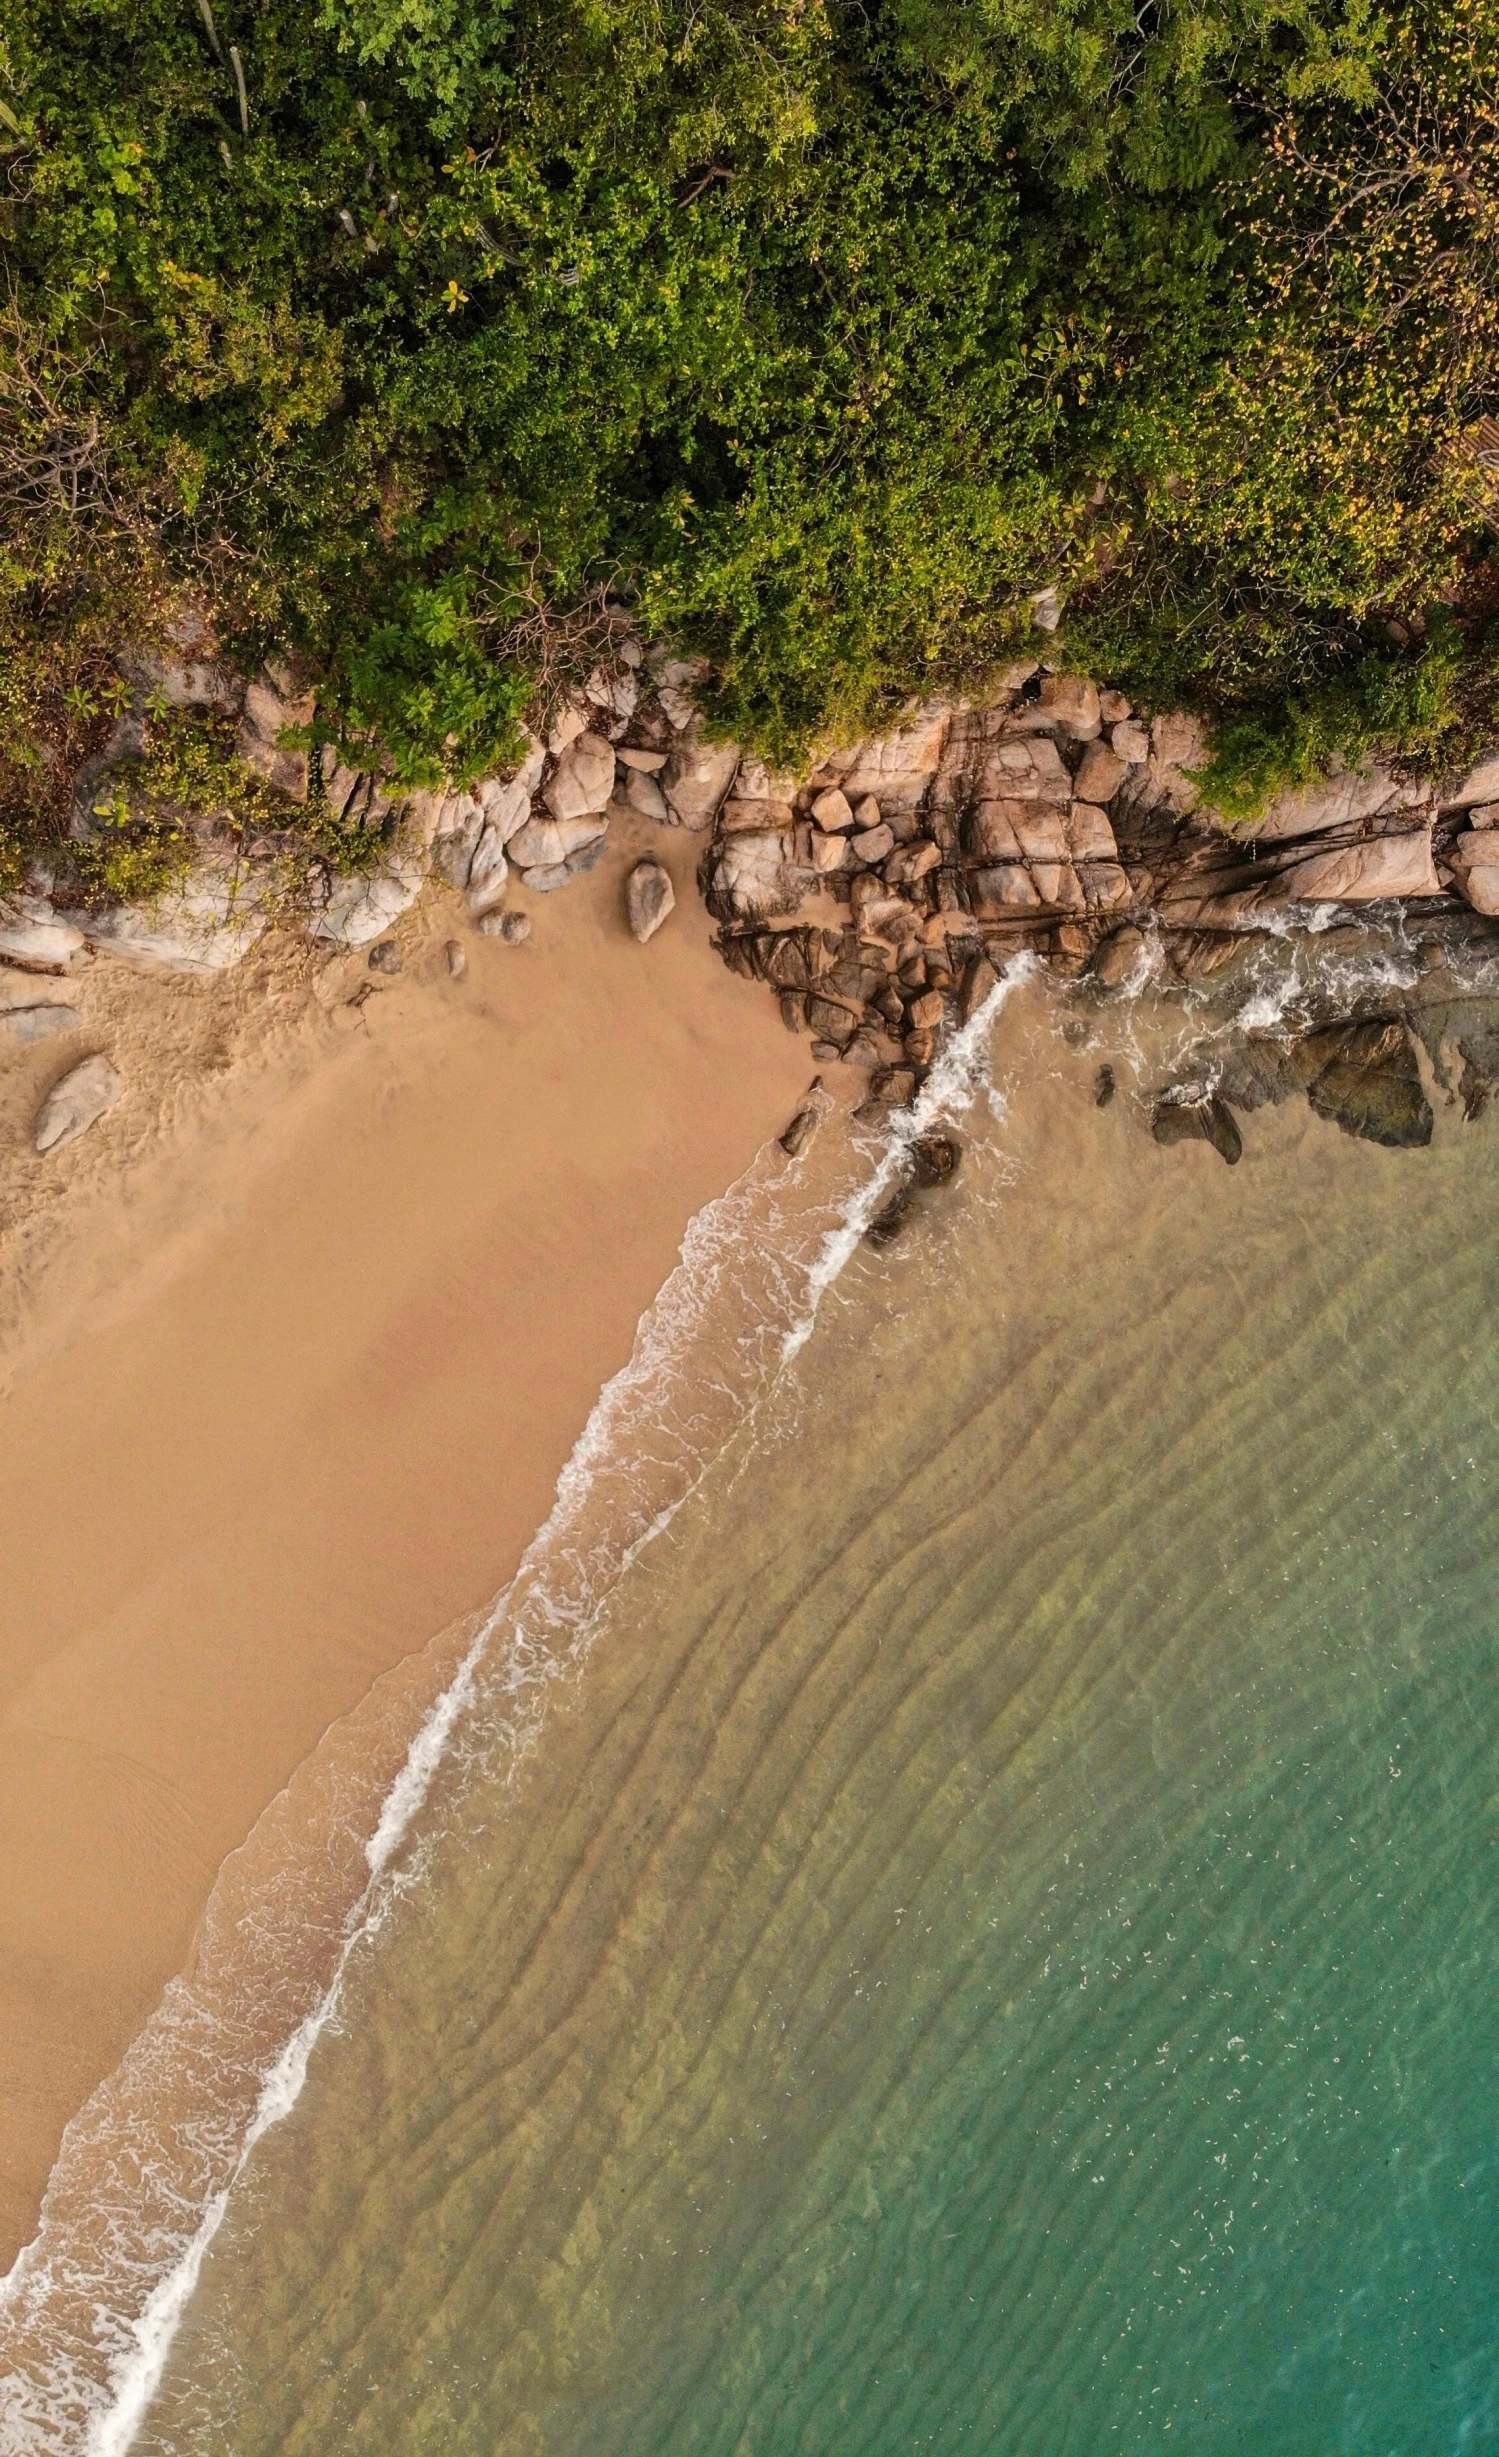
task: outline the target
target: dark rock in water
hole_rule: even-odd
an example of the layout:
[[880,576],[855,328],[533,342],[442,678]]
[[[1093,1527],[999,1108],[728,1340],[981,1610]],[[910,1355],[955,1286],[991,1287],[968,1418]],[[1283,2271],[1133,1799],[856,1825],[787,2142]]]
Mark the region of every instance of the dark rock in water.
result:
[[1475,1067],[1471,1058],[1465,1058],[1459,1080],[1458,1089],[1463,1105],[1465,1120],[1471,1124],[1482,1116],[1487,1107],[1492,1088],[1492,1079]]
[[1132,977],[1139,965],[1148,945],[1145,932],[1135,925],[1127,924],[1109,934],[1096,951],[1093,963],[1094,978],[1104,987],[1113,988],[1121,986]]
[[959,1166],[962,1147],[953,1136],[942,1133],[930,1133],[917,1138],[910,1147],[910,1156],[916,1185],[923,1188],[940,1186],[950,1181]]
[[958,1017],[960,1025],[966,1025],[997,986],[999,976],[988,956],[981,952],[971,957],[964,968],[958,998]]
[[894,1106],[909,1106],[916,1094],[917,1082],[915,1069],[891,1065],[878,1071],[871,1081],[871,1095]]
[[876,1244],[888,1243],[897,1235],[905,1223],[911,1208],[914,1189],[912,1180],[908,1177],[895,1187],[869,1222],[865,1232],[867,1239]]
[[387,940],[379,943],[370,949],[367,961],[370,970],[389,976],[397,975],[403,970],[403,957],[401,948],[396,942]]
[[1222,1055],[1219,1094],[1236,1107],[1251,1112],[1266,1104],[1278,1104],[1294,1093],[1305,1090],[1327,1060],[1312,1044],[1315,1037],[1264,1032],[1248,1034]]
[[779,1139],[781,1147],[792,1159],[798,1157],[814,1136],[820,1122],[820,1114],[815,1106],[808,1104],[797,1112]]
[[1094,1084],[1094,1099],[1096,1107],[1105,1108],[1112,1102],[1117,1089],[1114,1071],[1111,1065],[1104,1063],[1098,1068]]
[[1151,1113],[1151,1130],[1156,1141],[1164,1145],[1199,1139],[1211,1145],[1230,1166],[1236,1164],[1242,1154],[1242,1139],[1231,1110],[1217,1094],[1193,1098],[1167,1093],[1156,1100]]
[[1307,1090],[1313,1110],[1350,1134],[1390,1148],[1424,1148],[1432,1141],[1433,1114],[1421,1082],[1414,1043],[1402,1019],[1385,1019],[1332,1028],[1309,1035],[1304,1046],[1324,1059]]

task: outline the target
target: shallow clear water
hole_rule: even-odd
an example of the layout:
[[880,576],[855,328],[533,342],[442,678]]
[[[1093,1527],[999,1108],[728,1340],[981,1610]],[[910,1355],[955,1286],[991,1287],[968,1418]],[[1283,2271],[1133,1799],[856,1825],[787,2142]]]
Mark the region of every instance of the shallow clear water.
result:
[[1234,1173],[1203,1147],[1158,1151],[1124,1100],[1093,1108],[1094,1049],[1064,1051],[1034,1007],[1003,1026],[1004,1116],[977,1118],[963,1172],[889,1252],[858,1256],[772,1400],[620,1582],[529,1755],[473,1755],[437,1785],[411,1886],[357,1962],[294,2113],[261,2143],[208,2260],[138,2447],[156,2452],[441,2452],[450,2457],[882,2457],[900,2452],[1303,2451],[1410,2457],[1499,2449],[1499,1609],[1499,1353],[1493,1132],[1444,1110],[1427,1154],[1358,1146],[1300,1109],[1255,1117]]

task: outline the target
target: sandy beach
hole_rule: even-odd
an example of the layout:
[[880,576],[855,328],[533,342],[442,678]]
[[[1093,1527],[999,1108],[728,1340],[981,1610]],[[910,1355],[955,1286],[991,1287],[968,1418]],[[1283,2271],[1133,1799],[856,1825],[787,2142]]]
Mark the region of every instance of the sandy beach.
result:
[[[147,981],[101,963],[79,989],[86,1046],[112,1046],[131,1087],[116,1113],[51,1164],[19,1140],[45,1085],[84,1052],[73,1040],[7,1058],[0,1113],[14,1162],[4,1205],[10,1281],[0,1413],[0,2268],[30,2235],[63,2125],[120,2056],[184,1958],[217,1870],[324,1734],[387,1674],[501,1586],[539,1522],[600,1385],[628,1356],[637,1319],[670,1269],[687,1222],[785,1122],[812,1072],[808,1044],[785,1033],[763,991],[722,969],[692,879],[699,841],[642,826],[564,895],[533,899],[534,937],[519,950],[482,937],[436,892],[400,927],[405,971],[376,985],[362,958],[257,957],[233,981]],[[678,912],[644,950],[624,927],[622,877],[647,838],[677,879]],[[442,948],[455,935],[469,954],[467,978],[450,979]]]

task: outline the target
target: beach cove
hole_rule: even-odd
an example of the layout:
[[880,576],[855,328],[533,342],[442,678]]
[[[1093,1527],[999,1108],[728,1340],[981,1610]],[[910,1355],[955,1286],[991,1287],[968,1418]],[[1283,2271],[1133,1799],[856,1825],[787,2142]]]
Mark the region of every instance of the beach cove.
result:
[[[121,2056],[182,1960],[219,1867],[327,1730],[403,1663],[398,1700],[369,1744],[379,1799],[445,1660],[422,1650],[501,1587],[538,1524],[601,1384],[628,1356],[637,1320],[669,1271],[688,1220],[786,1124],[809,1080],[806,1050],[715,959],[681,839],[664,855],[680,875],[682,913],[646,949],[624,926],[620,852],[547,908],[528,946],[470,936],[468,977],[449,978],[440,915],[413,940],[405,974],[349,1007],[370,977],[360,958],[233,983],[92,976],[131,1076],[131,1099],[56,1162],[23,1161],[8,1221],[13,1271],[0,1412],[0,1971],[0,2261],[29,2237],[63,2126]],[[3,1099],[23,1115],[35,1104],[38,1067],[10,1063]],[[183,1065],[214,1045],[220,1068]]]

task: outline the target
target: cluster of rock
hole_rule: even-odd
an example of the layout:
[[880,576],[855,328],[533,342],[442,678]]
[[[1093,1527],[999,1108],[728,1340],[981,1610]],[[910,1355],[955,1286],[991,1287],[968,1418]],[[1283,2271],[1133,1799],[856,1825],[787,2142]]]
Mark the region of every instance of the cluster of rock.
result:
[[[770,986],[788,1026],[811,1033],[816,1056],[870,1069],[877,1103],[909,1099],[946,1031],[966,1021],[1020,949],[1111,991],[1152,967],[1187,982],[1211,972],[1250,937],[1345,906],[1396,905],[1414,913],[1499,917],[1499,755],[1446,784],[1370,765],[1278,799],[1249,830],[1233,830],[1201,802],[1207,746],[1197,721],[1178,711],[1146,715],[1088,678],[1026,660],[1000,676],[983,704],[937,699],[914,705],[891,730],[831,753],[806,777],[780,775],[704,731],[693,697],[704,665],[645,649],[625,630],[515,769],[460,791],[391,795],[378,778],[294,746],[310,734],[315,701],[279,669],[243,685],[189,645],[142,677],[176,704],[237,711],[242,759],[296,803],[315,799],[383,844],[377,869],[346,877],[301,853],[296,896],[285,897],[284,846],[227,844],[205,823],[201,852],[184,883],[150,907],[79,910],[44,876],[0,907],[0,963],[65,974],[92,955],[208,973],[238,962],[274,919],[293,919],[319,943],[375,952],[435,874],[461,895],[478,929],[518,944],[532,926],[509,893],[549,894],[591,869],[622,815],[704,835],[699,877],[729,967]],[[1156,1112],[1162,1138],[1203,1134],[1231,1157],[1232,1118],[1171,1086]],[[673,909],[665,866],[645,859],[627,881],[628,924],[644,943]]]
[[[0,901],[0,960],[60,970],[93,953],[143,965],[206,975],[238,964],[275,920],[296,923],[317,943],[354,950],[377,942],[416,903],[434,872],[462,892],[473,918],[503,936],[498,916],[513,883],[534,894],[556,890],[595,865],[618,813],[692,826],[714,799],[711,781],[725,755],[699,746],[689,687],[703,674],[701,663],[658,656],[646,672],[640,642],[622,632],[611,655],[563,708],[545,741],[532,737],[520,767],[463,791],[396,794],[325,747],[316,760],[295,743],[312,725],[317,703],[283,668],[269,668],[245,684],[207,657],[138,659],[138,681],[178,707],[237,712],[239,756],[295,805],[318,799],[342,831],[359,827],[383,849],[376,867],[345,876],[287,840],[228,841],[205,813],[195,857],[184,881],[150,903],[91,909],[68,897],[51,874],[34,877],[27,894]],[[635,883],[628,903],[631,927],[648,939],[672,910],[673,890],[664,869],[652,863]],[[125,719],[108,750],[79,778],[74,833],[89,833],[92,803],[112,759],[126,761],[139,746],[139,720]]]
[[[899,1099],[931,1059],[942,1031],[964,1021],[1012,954],[1028,948],[1069,976],[1088,975],[1108,991],[1152,966],[1186,982],[1215,970],[1252,936],[1330,917],[1328,907],[1399,904],[1410,916],[1499,913],[1499,757],[1446,786],[1369,766],[1279,798],[1247,835],[1202,806],[1200,777],[1208,752],[1200,724],[1180,711],[1146,717],[1087,678],[1027,665],[1011,669],[987,706],[932,702],[894,730],[832,755],[805,781],[769,779],[750,763],[728,776],[701,874],[726,962],[775,990],[787,1025],[812,1031],[818,1053],[877,1069],[876,1094]],[[1181,1122],[1163,1111],[1162,1133],[1205,1131],[1184,1109]]]
[[1213,1034],[1156,1095],[1148,1110],[1152,1131],[1163,1144],[1201,1138],[1232,1164],[1242,1155],[1239,1116],[1303,1095],[1314,1113],[1352,1136],[1394,1149],[1422,1149],[1433,1140],[1434,1115],[1420,1059],[1423,1052],[1436,1086],[1458,1098],[1468,1119],[1482,1115],[1499,1085],[1499,1008],[1492,994],[1463,982],[1447,959],[1459,951],[1451,924],[1441,936],[1423,941],[1425,963],[1394,996],[1375,971],[1353,990],[1324,987],[1321,1002],[1330,1011],[1295,1025]]

